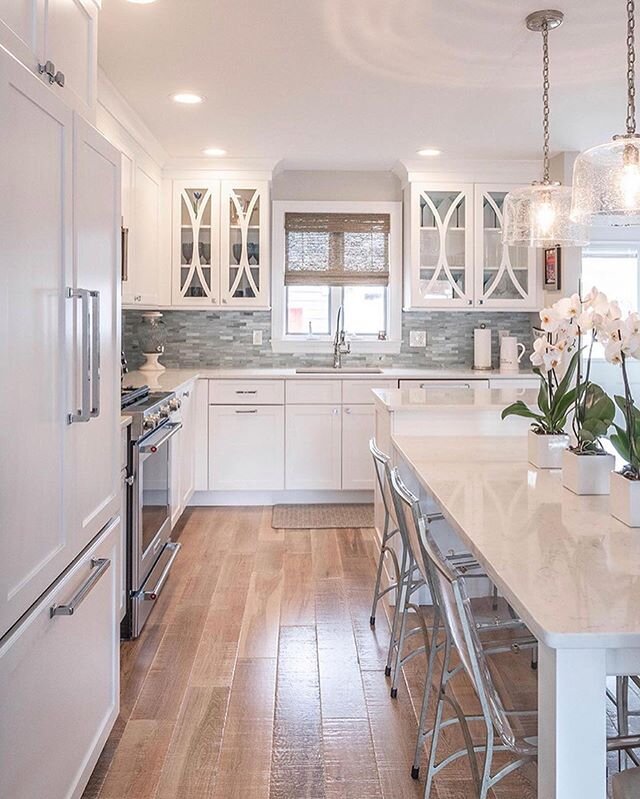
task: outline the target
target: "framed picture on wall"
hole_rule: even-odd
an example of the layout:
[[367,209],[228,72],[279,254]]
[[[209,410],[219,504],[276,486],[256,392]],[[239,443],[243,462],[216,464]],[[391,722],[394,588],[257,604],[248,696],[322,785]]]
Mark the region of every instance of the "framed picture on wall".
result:
[[555,246],[544,249],[544,288],[549,291],[557,291],[561,289],[561,246]]

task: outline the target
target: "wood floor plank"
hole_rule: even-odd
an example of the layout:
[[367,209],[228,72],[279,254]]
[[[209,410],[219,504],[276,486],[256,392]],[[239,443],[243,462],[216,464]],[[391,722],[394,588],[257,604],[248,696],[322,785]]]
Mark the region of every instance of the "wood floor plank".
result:
[[187,690],[185,698],[164,763],[155,799],[181,799],[185,797],[192,799],[208,799],[213,789],[218,758],[221,746],[229,696],[229,688],[204,688],[191,686]]
[[312,568],[312,559],[310,553],[291,553],[287,552],[284,556],[283,567],[283,582],[280,621],[281,626],[292,625],[307,625],[315,623],[315,596],[314,585],[311,572]]
[[324,530],[311,531],[311,540],[313,571],[313,575],[315,579],[320,579],[343,578],[342,564],[336,531],[329,529]]
[[189,680],[190,685],[204,687],[231,687],[236,663],[245,604],[221,610],[215,605],[209,607]]
[[323,719],[340,718],[367,718],[367,712],[355,642],[351,626],[341,625],[318,624],[317,629],[320,684]]
[[254,572],[251,579],[243,620],[238,652],[239,658],[277,658],[278,638],[282,589],[282,570],[274,572]]

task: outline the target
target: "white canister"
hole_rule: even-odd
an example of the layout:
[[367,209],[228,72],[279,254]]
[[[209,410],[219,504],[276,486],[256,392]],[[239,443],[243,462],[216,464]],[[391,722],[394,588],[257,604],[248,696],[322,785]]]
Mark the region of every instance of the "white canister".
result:
[[525,346],[517,341],[517,338],[510,336],[502,336],[500,344],[500,370],[507,372],[518,372],[520,362],[526,350]]

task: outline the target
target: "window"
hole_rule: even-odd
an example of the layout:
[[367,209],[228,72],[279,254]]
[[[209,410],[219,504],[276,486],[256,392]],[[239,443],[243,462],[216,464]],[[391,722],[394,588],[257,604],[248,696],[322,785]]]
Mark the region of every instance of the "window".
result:
[[274,202],[273,283],[273,348],[281,352],[327,352],[331,349],[339,306],[344,307],[344,328],[354,352],[399,352],[401,331],[401,262],[400,239],[401,203],[376,203]]
[[[640,308],[640,262],[639,258],[640,248],[623,244],[595,244],[582,250],[581,294],[585,294],[594,286],[605,293],[609,299],[616,299],[620,304],[623,315]],[[604,358],[604,351],[602,345],[596,343],[593,352],[594,358]]]

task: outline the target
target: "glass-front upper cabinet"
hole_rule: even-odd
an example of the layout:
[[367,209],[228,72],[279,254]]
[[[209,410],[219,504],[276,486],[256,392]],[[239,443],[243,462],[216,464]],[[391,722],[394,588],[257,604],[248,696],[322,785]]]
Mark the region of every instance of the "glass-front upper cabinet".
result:
[[269,198],[267,182],[253,181],[223,181],[221,192],[221,301],[223,305],[238,307],[269,307]]
[[219,303],[220,190],[220,182],[181,182],[175,181],[174,186],[174,218],[177,223],[174,230],[173,257],[173,304],[177,305],[210,307]]
[[411,294],[405,301],[406,307],[423,308],[443,308],[468,307],[473,305],[473,184],[444,185],[438,184],[412,183],[408,190],[410,197],[410,209],[408,223],[408,247],[410,262],[409,275],[404,284]]
[[503,208],[505,196],[513,186],[507,185],[486,185],[476,184],[475,192],[475,306],[497,309],[537,310],[540,302],[540,283],[537,266],[537,250],[530,248],[509,246],[502,243]]

